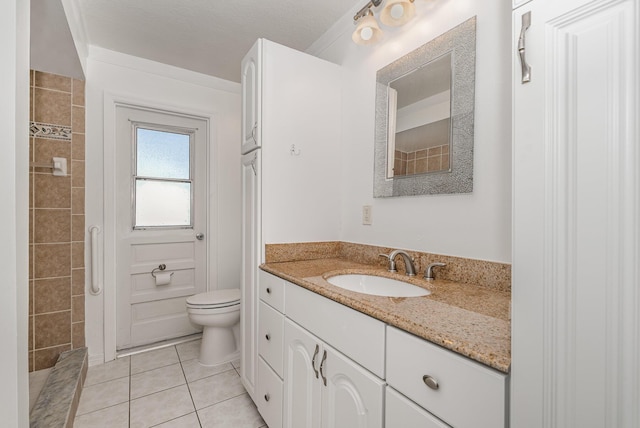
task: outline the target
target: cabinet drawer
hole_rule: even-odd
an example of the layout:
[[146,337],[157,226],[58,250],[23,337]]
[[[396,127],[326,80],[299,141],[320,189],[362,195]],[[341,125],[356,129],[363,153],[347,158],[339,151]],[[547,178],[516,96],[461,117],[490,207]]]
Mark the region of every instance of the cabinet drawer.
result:
[[[493,428],[504,427],[506,419],[506,392],[507,376],[393,327],[387,327],[387,380],[388,384],[427,410],[456,428]],[[423,376],[431,376],[437,383],[438,389],[431,389],[423,380]]]
[[260,302],[258,328],[259,332],[258,341],[258,352],[282,379],[283,371],[284,316],[263,302]]
[[258,358],[258,376],[256,401],[258,409],[261,415],[269,428],[282,428],[283,401],[283,383],[276,373],[272,371],[262,358]]
[[390,387],[387,387],[385,400],[386,402],[385,415],[385,428],[452,428],[444,423],[417,405],[406,398]]
[[283,314],[285,301],[284,296],[285,280],[261,270],[259,270],[259,298]]
[[291,283],[286,282],[286,316],[314,334],[327,343],[376,375],[381,378],[385,379],[384,368],[385,324],[380,321]]

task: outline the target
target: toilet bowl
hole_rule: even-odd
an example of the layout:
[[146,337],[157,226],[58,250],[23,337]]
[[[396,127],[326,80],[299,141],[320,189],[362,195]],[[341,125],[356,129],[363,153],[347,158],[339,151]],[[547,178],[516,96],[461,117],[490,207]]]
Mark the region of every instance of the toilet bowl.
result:
[[240,289],[221,289],[191,296],[186,300],[187,312],[191,321],[195,324],[203,326],[203,331],[200,352],[198,360],[202,365],[211,366],[229,362],[238,358],[239,354],[239,342],[240,300],[241,294]]

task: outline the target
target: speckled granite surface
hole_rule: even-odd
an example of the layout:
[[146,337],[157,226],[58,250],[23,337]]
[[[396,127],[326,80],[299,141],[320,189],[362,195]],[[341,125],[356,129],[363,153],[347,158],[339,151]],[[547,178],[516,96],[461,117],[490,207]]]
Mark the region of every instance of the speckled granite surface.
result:
[[[428,253],[406,250],[412,256],[417,272],[423,274],[427,265],[434,262],[444,262],[447,266],[437,268],[435,272],[437,278],[491,288],[495,290],[511,292],[511,268],[509,264]],[[317,242],[282,244],[266,244],[266,255],[265,259],[267,263],[308,260],[327,258],[339,258],[364,264],[385,267],[387,262],[380,254],[389,254],[393,248],[337,241],[329,241],[327,242]],[[400,256],[396,260],[399,272],[404,272],[404,264]]]
[[[421,276],[410,278],[402,274],[389,273],[383,266],[365,264],[342,258],[333,257],[283,262],[270,262],[260,266],[263,270],[352,308],[505,373],[510,370],[510,292],[488,287],[467,284],[439,279],[432,281],[423,280]],[[431,294],[423,297],[397,298],[368,295],[349,291],[329,284],[324,278],[344,273],[369,273],[403,280],[430,290]]]

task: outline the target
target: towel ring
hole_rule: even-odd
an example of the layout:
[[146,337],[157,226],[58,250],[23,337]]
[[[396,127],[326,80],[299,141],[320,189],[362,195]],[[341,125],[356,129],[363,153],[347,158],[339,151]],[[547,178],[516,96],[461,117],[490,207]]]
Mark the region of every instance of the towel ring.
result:
[[[156,278],[156,274],[155,276],[156,271],[162,271],[166,270],[166,264],[161,264],[156,268],[155,268],[151,271],[151,275],[155,278]],[[175,273],[171,271],[170,276],[171,276]]]

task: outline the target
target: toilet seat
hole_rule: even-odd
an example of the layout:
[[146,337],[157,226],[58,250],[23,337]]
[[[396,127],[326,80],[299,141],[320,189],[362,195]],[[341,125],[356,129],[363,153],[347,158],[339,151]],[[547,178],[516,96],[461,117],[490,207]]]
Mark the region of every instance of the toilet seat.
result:
[[186,304],[187,308],[198,309],[209,309],[224,308],[239,305],[240,303],[241,293],[239,289],[221,289],[189,296],[186,300]]

